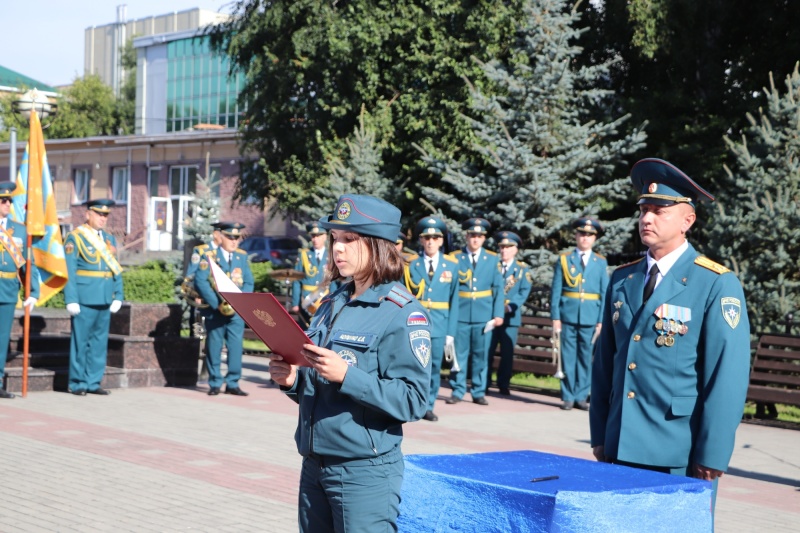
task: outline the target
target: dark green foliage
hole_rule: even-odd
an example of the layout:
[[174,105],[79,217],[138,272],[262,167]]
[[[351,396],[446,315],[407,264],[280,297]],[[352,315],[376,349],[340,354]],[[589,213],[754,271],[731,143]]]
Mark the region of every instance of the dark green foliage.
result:
[[254,288],[253,292],[272,292],[276,294],[281,294],[282,286],[283,284],[275,280],[269,275],[273,270],[271,262],[265,261],[267,262],[254,263],[250,263],[251,270],[254,278]]
[[184,226],[185,232],[184,241],[196,239],[204,243],[210,243],[213,230],[212,223],[219,221],[220,211],[220,204],[219,199],[213,192],[215,187],[218,187],[218,179],[214,179],[197,175],[197,192],[193,195],[192,212],[192,216],[187,219]]
[[[628,133],[623,126],[630,117],[613,112],[612,93],[603,87],[610,67],[608,62],[591,66],[576,66],[579,15],[563,0],[526,1],[516,40],[507,62],[493,61],[481,65],[491,91],[471,86],[470,123],[474,141],[454,157],[446,159],[426,152],[425,159],[433,171],[442,175],[443,188],[422,187],[425,198],[457,223],[471,216],[483,216],[492,223],[494,231],[505,229],[517,232],[523,239],[522,257],[532,265],[537,284],[550,283],[556,253],[574,244],[572,221],[583,214],[601,215],[629,195],[629,183],[622,177],[630,164],[625,157],[643,146],[645,136],[641,128],[632,127]],[[608,230],[600,245],[615,252],[628,237],[633,221],[629,215],[617,220],[603,220]],[[460,235],[457,224],[450,226]]]
[[713,225],[709,226],[710,239],[707,245],[710,255],[724,263],[738,274],[743,284],[754,332],[782,332],[785,314],[800,308],[800,272],[797,267],[800,256],[800,208],[797,204],[800,200],[800,73],[795,63],[794,71],[786,77],[783,93],[775,84],[770,74],[770,87],[764,89],[766,106],[758,109],[758,115],[747,114],[748,128],[738,140],[724,138],[734,160],[730,168],[726,168],[726,176],[717,201],[717,211]]
[[[434,179],[421,163],[413,142],[431,150],[433,143],[455,152],[470,135],[468,126],[457,117],[464,109],[468,94],[462,75],[479,82],[481,68],[470,59],[473,54],[484,59],[505,56],[520,2],[430,0],[359,0],[332,2],[325,0],[239,0],[232,4],[233,19],[212,32],[212,42],[230,54],[233,66],[246,72],[248,81],[240,98],[247,109],[242,128],[242,153],[258,153],[261,165],[242,179],[241,195],[276,199],[281,210],[293,211],[313,201],[315,190],[330,174],[324,154],[346,153],[345,138],[357,129],[362,105],[378,117],[377,109],[387,110],[391,120],[387,128],[377,131],[382,140],[383,174],[393,181],[392,189],[401,189],[403,183],[426,183]],[[404,213],[422,209],[420,203],[405,198]]]

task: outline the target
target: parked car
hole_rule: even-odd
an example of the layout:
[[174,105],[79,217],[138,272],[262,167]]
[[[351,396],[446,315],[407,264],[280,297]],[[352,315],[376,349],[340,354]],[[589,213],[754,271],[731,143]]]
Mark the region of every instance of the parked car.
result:
[[303,246],[297,238],[291,237],[252,236],[246,238],[240,243],[239,247],[247,252],[251,262],[261,262],[270,261],[274,269],[289,268],[293,267],[297,259],[299,249]]

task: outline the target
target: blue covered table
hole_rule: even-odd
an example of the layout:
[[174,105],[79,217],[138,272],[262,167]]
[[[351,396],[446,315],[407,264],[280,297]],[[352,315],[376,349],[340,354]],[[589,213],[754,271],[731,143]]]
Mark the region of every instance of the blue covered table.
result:
[[[541,532],[652,532],[656,531],[699,532],[712,531],[711,500],[711,483],[695,479],[574,458],[531,451],[516,451],[461,455],[410,455],[405,457],[406,470],[401,495],[399,532],[478,532],[482,533]],[[535,482],[530,479],[555,475],[559,479]]]

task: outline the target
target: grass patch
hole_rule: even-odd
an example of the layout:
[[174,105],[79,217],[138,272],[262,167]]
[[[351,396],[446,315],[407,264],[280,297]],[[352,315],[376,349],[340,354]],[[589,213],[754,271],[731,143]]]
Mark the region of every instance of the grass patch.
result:
[[[544,376],[527,373],[519,373],[511,375],[511,385],[526,387],[553,390],[560,390],[560,380],[551,376]],[[496,374],[494,374],[493,378],[496,382]]]
[[263,341],[250,339],[243,339],[243,347],[246,352],[248,350],[253,351],[268,351],[267,347]]
[[[771,420],[776,420],[800,425],[800,408],[793,406],[781,404],[776,404],[778,414],[777,418]],[[744,418],[749,419],[755,419],[756,409],[756,404],[753,402],[747,402],[745,405],[744,414]]]

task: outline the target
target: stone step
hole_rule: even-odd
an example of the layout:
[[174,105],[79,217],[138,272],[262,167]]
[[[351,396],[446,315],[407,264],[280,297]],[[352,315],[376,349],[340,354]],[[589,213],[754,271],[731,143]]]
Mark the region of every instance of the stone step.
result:
[[[71,329],[71,322],[69,314],[63,309],[55,309],[45,308],[40,310],[36,309],[31,313],[30,320],[30,328],[31,334],[52,333],[66,333],[68,336]],[[11,332],[12,336],[17,336],[22,337],[24,321],[24,314],[21,310],[16,310]]]
[[[42,353],[65,352],[69,353],[70,347],[70,337],[69,333],[65,334],[53,333],[45,333],[41,334],[31,334],[29,338],[29,353]],[[24,348],[24,340],[22,336],[12,336],[10,344],[11,351],[23,353]]]
[[[28,367],[28,392],[51,391],[68,391],[69,367],[37,368]],[[124,369],[112,367],[107,367],[100,387],[111,389],[127,387],[127,377]],[[5,390],[11,392],[18,393],[22,391],[23,368],[19,367],[6,369],[5,384]]]
[[[69,347],[67,346],[66,350],[42,352],[29,352],[28,361],[28,366],[36,368],[67,367],[69,364]],[[21,368],[23,365],[23,351],[9,351],[7,358],[6,368]]]

